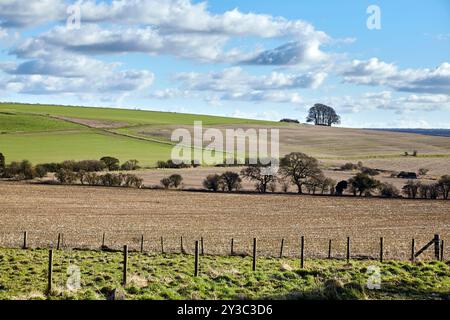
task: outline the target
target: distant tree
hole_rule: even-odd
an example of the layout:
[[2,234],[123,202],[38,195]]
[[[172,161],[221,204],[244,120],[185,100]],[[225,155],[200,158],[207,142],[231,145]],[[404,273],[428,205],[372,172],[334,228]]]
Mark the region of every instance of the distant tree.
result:
[[310,108],[308,116],[306,120],[309,123],[314,123],[315,125],[330,126],[334,124],[340,124],[340,117],[333,108],[323,104],[316,104],[311,108]]
[[169,178],[168,178],[170,182],[170,187],[178,188],[180,186],[183,179],[181,175],[177,174],[172,174],[174,175],[169,176]]
[[55,176],[56,180],[62,184],[71,184],[75,183],[77,179],[77,174],[72,171],[65,169],[59,169],[55,174]]
[[139,164],[138,166],[139,161],[137,160],[129,160],[125,162],[121,165],[121,170],[129,171],[133,171],[139,169]]
[[272,174],[267,166],[257,165],[253,165],[248,167],[241,170],[241,174],[245,179],[256,182],[255,186],[257,191],[263,193],[267,193],[267,188],[269,184],[276,181],[276,176]]
[[0,177],[3,176],[5,169],[5,158],[3,154],[1,152],[0,155]]
[[307,179],[315,176],[321,174],[318,161],[314,158],[307,155],[303,153],[290,153],[282,158],[280,161],[280,167],[279,171],[283,178],[291,180],[292,184],[296,185],[298,189],[298,193],[300,194],[303,192],[302,187],[305,183]]
[[107,156],[100,158],[100,161],[104,162],[106,166],[109,171],[115,171],[119,170],[119,165],[120,163],[118,159],[113,157]]
[[359,194],[359,196],[366,195],[370,195],[373,190],[379,187],[380,183],[379,181],[373,178],[366,174],[362,173],[359,173],[349,180],[349,183],[352,189],[354,195]]
[[336,186],[335,190],[335,194],[341,196],[343,194],[344,190],[348,188],[348,182],[344,180],[341,180]]
[[444,199],[449,199],[450,189],[450,175],[444,175],[439,179],[438,184],[440,186],[442,194]]
[[171,180],[170,182],[169,178],[166,177],[166,178],[161,179],[160,182],[162,186],[166,189],[169,189],[171,184]]
[[24,179],[29,180],[33,179],[36,177],[36,173],[34,168],[30,161],[26,160],[24,160],[20,163],[19,167],[20,173],[23,177]]
[[35,175],[40,178],[42,178],[46,176],[48,172],[46,167],[42,165],[36,165],[35,168]]
[[227,171],[220,176],[220,183],[222,186],[221,190],[225,191],[229,191],[238,190],[241,188],[241,184],[242,180],[237,172]]
[[143,184],[143,179],[133,174],[126,174],[124,175],[123,176],[123,180],[124,186],[129,187],[142,188]]
[[208,190],[214,191],[215,192],[219,190],[220,184],[220,176],[217,174],[211,174],[206,177],[203,182],[203,186]]
[[293,123],[298,124],[300,123],[299,120],[295,119],[283,118],[285,119],[281,119],[280,122],[289,123]]
[[400,191],[393,185],[389,183],[381,183],[379,187],[381,197],[390,198],[399,197],[400,195]]
[[421,185],[420,182],[415,181],[411,180],[408,180],[406,184],[404,185],[402,189],[404,194],[409,198],[415,199],[417,196],[420,185]]

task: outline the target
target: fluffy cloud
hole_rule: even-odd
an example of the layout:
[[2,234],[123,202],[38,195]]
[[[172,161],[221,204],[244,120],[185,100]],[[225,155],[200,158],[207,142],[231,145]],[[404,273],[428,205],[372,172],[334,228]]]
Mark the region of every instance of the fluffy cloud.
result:
[[298,104],[302,102],[302,98],[296,90],[306,88],[314,89],[320,86],[328,75],[323,73],[289,74],[274,72],[268,75],[257,76],[251,75],[243,71],[242,67],[232,67],[219,72],[201,73],[180,73],[175,78],[176,81],[180,82],[182,87],[188,90],[213,94],[216,100],[264,101]]
[[7,28],[20,28],[34,26],[53,21],[64,19],[67,5],[61,0],[2,0],[0,3],[0,26]]
[[345,82],[359,84],[377,86],[386,86],[398,91],[419,93],[450,94],[450,63],[445,62],[434,69],[409,69],[399,70],[397,66],[380,61],[375,58],[364,61],[354,60],[342,73]]

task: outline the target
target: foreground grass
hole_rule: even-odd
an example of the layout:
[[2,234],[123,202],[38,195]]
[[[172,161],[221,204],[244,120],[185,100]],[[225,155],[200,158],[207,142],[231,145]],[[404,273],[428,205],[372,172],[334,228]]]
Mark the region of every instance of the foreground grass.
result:
[[[348,266],[345,261],[331,260],[308,260],[304,270],[298,269],[298,260],[262,258],[258,259],[256,272],[251,271],[251,258],[200,256],[200,275],[193,278],[193,257],[189,255],[172,254],[156,255],[130,253],[128,268],[128,283],[123,292],[127,299],[450,299],[450,269],[448,264],[433,261],[413,263],[390,261],[382,264],[372,261],[352,261]],[[122,264],[122,252],[82,251],[54,251],[53,291],[47,297],[46,292],[48,251],[39,249],[30,250],[8,249],[0,249],[0,299],[106,299],[115,288],[121,290]],[[81,289],[69,292],[66,287],[71,265],[79,267],[81,274]],[[366,285],[370,275],[367,271],[370,266],[378,266],[381,272],[381,290],[369,290]]]

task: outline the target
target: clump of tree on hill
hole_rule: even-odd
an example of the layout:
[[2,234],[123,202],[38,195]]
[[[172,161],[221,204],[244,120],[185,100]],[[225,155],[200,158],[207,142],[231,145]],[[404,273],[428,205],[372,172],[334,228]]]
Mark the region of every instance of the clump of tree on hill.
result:
[[99,174],[95,172],[89,172],[81,171],[77,173],[66,169],[59,169],[55,174],[55,180],[62,184],[75,184],[79,182],[83,185],[97,186],[118,187],[122,186],[126,187],[143,188],[143,179],[132,174],[121,174],[111,173]]
[[177,174],[173,174],[168,177],[161,179],[161,181],[160,182],[164,189],[174,188],[177,189],[182,183],[183,179],[181,175]]
[[323,104],[315,104],[309,111],[306,121],[309,123],[314,123],[315,125],[326,126],[331,126],[334,124],[340,124],[340,117],[333,108]]

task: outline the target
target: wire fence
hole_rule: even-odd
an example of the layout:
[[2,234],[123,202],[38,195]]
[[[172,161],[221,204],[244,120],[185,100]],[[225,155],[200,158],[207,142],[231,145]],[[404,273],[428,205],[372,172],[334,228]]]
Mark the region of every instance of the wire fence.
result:
[[[301,237],[304,236],[304,243],[303,254],[305,258],[311,258],[324,259],[328,258],[345,259],[349,255],[351,259],[380,259],[380,254],[384,260],[411,260],[412,253],[417,251],[434,239],[434,234],[411,235],[410,238],[391,235],[384,237],[366,235],[347,237],[327,237],[319,232],[315,233],[292,235],[275,237],[262,235],[258,236],[184,235],[164,234],[158,235],[153,232],[123,230],[116,232],[97,233],[93,232],[64,232],[53,234],[47,232],[29,231],[0,232],[0,247],[7,248],[34,248],[112,250],[120,251],[126,244],[130,251],[152,253],[181,253],[194,254],[195,246],[195,241],[199,241],[201,253],[207,255],[217,255],[221,256],[234,255],[251,256],[253,252],[253,239],[257,238],[257,252],[258,256],[277,258],[282,257],[297,258],[301,257]],[[449,249],[450,237],[446,235],[439,235],[439,255],[445,259],[446,253]],[[430,245],[417,259],[425,260],[436,258],[436,246]]]

